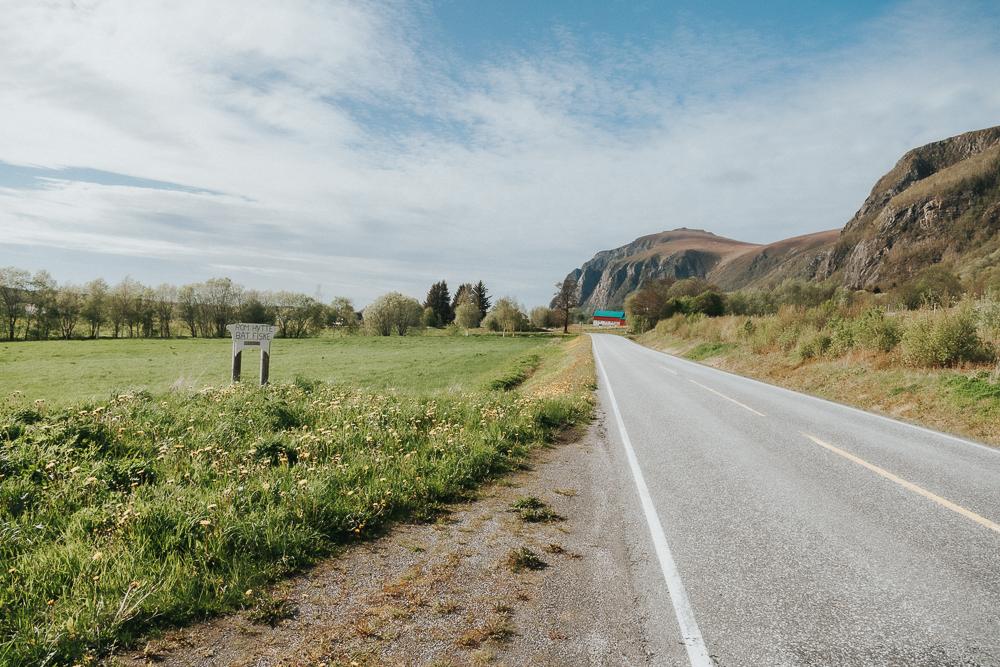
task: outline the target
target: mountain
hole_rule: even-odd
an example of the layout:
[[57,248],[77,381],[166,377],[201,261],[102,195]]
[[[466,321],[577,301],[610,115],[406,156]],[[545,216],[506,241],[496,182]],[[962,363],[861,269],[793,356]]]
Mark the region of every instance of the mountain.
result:
[[622,247],[600,252],[569,275],[578,279],[581,305],[586,308],[620,308],[628,294],[647,280],[664,276],[674,276],[679,278],[707,276],[713,269],[743,254],[758,249],[758,245],[724,238],[705,231],[682,228],[641,237]]
[[862,206],[844,228],[838,241],[817,268],[816,279],[838,278],[844,285],[855,289],[884,290],[892,287],[932,264],[946,262],[966,278],[973,278],[977,270],[998,265],[1000,245],[1000,130],[999,126],[956,136],[909,151],[876,184]]
[[833,280],[849,288],[879,291],[894,287],[930,265],[944,263],[966,280],[975,280],[992,271],[1000,279],[1000,125],[939,141],[908,151],[887,174],[880,178],[859,210],[842,230],[824,231],[761,245],[721,237],[706,231],[682,228],[641,237],[626,245],[599,253],[568,275],[579,279],[580,301],[583,308],[621,308],[627,295],[647,280],[662,277],[703,277],[727,290],[772,286],[786,279]]

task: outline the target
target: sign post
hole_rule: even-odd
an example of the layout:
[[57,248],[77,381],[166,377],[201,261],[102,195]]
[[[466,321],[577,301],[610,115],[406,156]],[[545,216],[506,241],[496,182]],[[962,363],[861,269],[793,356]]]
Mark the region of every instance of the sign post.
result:
[[240,382],[241,370],[242,352],[245,347],[259,347],[261,351],[260,376],[260,385],[268,384],[269,370],[270,344],[277,330],[276,326],[264,324],[246,323],[229,324],[227,328],[231,333],[233,345],[232,350],[232,382]]

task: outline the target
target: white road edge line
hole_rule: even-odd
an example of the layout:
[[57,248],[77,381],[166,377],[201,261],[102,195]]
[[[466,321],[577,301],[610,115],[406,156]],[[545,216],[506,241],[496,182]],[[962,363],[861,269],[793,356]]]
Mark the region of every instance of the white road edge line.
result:
[[694,380],[689,379],[690,382],[725,399],[730,401],[743,408],[761,417],[767,417],[764,413],[758,411],[737,400],[730,397],[712,388],[702,384]]
[[996,532],[1000,533],[1000,525],[970,510],[931,492],[853,454],[828,443],[810,434],[802,432],[802,435],[822,447],[868,469],[885,478],[905,488]]
[[691,666],[696,667],[714,667],[714,662],[710,656],[696,621],[695,616],[667,542],[658,514],[654,506],[607,375],[597,350],[596,336],[593,340],[593,351],[595,360],[609,398],[629,464],[636,486],[654,546],[668,590]]

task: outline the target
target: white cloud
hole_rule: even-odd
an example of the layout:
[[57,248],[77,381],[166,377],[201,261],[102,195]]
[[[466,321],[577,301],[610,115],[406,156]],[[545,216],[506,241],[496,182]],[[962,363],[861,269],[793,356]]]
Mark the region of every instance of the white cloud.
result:
[[[0,4],[0,161],[45,167],[80,166],[179,184],[223,194],[51,181],[40,189],[0,189],[0,234],[44,263],[49,248],[110,257],[96,262],[94,271],[116,279],[114,254],[157,257],[157,275],[135,277],[149,281],[198,279],[226,271],[258,288],[279,280],[281,287],[349,294],[363,303],[381,291],[398,288],[420,296],[432,279],[484,280],[531,303],[547,300],[549,285],[597,251],[661,229],[690,225],[748,240],[764,241],[842,225],[877,178],[907,148],[954,133],[1000,123],[1000,31],[961,13],[947,14],[926,4],[907,6],[870,25],[850,45],[793,59],[757,35],[688,25],[660,43],[606,44],[596,57],[565,34],[553,47],[472,64],[426,38],[422,15],[387,3],[256,3],[219,1],[208,3],[53,2]],[[243,268],[265,264],[269,270],[257,274]]]

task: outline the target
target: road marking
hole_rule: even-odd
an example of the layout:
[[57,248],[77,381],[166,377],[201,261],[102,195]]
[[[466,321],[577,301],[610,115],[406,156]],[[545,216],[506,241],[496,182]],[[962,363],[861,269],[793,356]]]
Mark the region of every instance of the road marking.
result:
[[679,374],[678,372],[668,367],[662,365],[662,369],[667,372],[671,374],[671,375],[678,376]]
[[835,408],[853,412],[860,415],[922,432],[926,434],[963,444],[993,455],[1000,455],[1000,448],[994,447],[951,434],[943,432],[869,411],[840,402],[820,397],[812,394],[801,392],[726,370],[713,367],[706,364],[688,360],[673,354],[652,348],[632,341],[628,341],[640,349],[659,356],[665,356],[676,362],[691,366],[702,371],[712,371],[768,389],[798,398],[803,398]]
[[667,542],[658,514],[654,506],[607,375],[598,353],[595,338],[593,351],[599,372],[604,382],[639,496],[654,546],[675,612],[691,667],[713,667],[714,663],[709,654],[696,621],[695,616]]
[[909,490],[914,492],[983,526],[996,532],[1000,533],[1000,525],[980,515],[939,496],[884,469],[807,433],[801,433],[815,443],[888,479]]
[[732,398],[694,380],[689,379],[689,381],[698,386],[736,404],[737,405],[761,417],[766,417],[765,414],[754,409],[739,401]]

